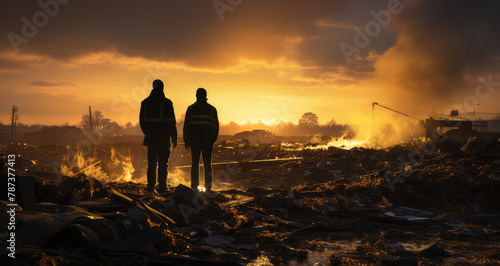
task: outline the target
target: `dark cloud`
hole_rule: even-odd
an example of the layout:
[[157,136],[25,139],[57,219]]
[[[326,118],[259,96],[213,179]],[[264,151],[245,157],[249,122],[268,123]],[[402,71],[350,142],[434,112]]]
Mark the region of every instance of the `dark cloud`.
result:
[[[19,52],[43,54],[60,59],[66,59],[87,53],[113,49],[130,56],[140,56],[153,59],[183,61],[193,65],[217,65],[232,64],[236,56],[244,56],[269,59],[279,56],[283,43],[283,37],[290,36],[307,35],[313,27],[316,19],[329,15],[340,6],[339,1],[312,1],[306,5],[297,0],[289,1],[280,0],[272,1],[244,1],[231,12],[224,12],[224,21],[220,21],[218,14],[211,1],[196,1],[192,0],[178,1],[104,1],[91,0],[87,1],[70,1],[67,5],[61,6],[59,11],[53,18],[49,18],[47,25],[38,29],[37,35],[30,39],[28,44],[20,44]],[[11,32],[21,35],[22,22],[21,18],[25,16],[31,21],[34,13],[43,9],[34,2],[8,1],[3,7],[1,28],[4,36]],[[13,50],[6,37],[2,42],[4,49]]]
[[492,0],[475,1],[459,0],[422,0],[408,2],[404,10],[397,18],[393,25],[400,33],[396,45],[387,51],[377,63],[376,67],[378,74],[394,87],[398,92],[395,96],[418,104],[449,100],[454,95],[465,92],[461,89],[466,88],[465,76],[477,77],[478,75],[498,70],[498,62],[491,57],[500,56],[500,2]]
[[[492,56],[499,57],[500,15],[499,1],[491,0],[474,1],[464,0],[431,0],[405,1],[404,10],[398,16],[394,15],[389,26],[393,31],[381,30],[380,34],[371,38],[369,45],[352,57],[352,62],[348,63],[339,46],[342,41],[353,45],[355,34],[354,27],[364,28],[367,23],[374,20],[372,13],[387,9],[388,0],[368,0],[352,1],[330,0],[244,0],[230,11],[225,12],[222,22],[211,1],[187,0],[153,0],[149,1],[117,0],[88,0],[84,1],[71,1],[66,5],[59,6],[59,12],[49,19],[46,25],[38,28],[38,33],[26,43],[19,46],[19,54],[35,54],[65,61],[94,52],[113,51],[132,57],[140,57],[163,61],[179,61],[195,67],[222,68],[236,65],[239,59],[264,60],[271,62],[282,57],[314,70],[305,70],[302,75],[316,80],[331,77],[332,82],[345,83],[352,78],[365,79],[375,71],[395,88],[415,95],[444,97],[462,84],[464,75],[482,71],[493,71],[498,65],[499,60],[492,60]],[[42,10],[37,1],[10,1],[2,2],[0,32],[4,37],[0,43],[0,53],[13,51],[7,35],[11,32],[22,36],[23,16],[33,21],[33,15]],[[0,62],[0,69],[17,69],[22,67],[21,63],[10,62]],[[381,58],[373,58],[374,54],[384,54]],[[340,72],[344,77],[337,77]]]
[[30,86],[41,87],[51,87],[68,86],[75,87],[75,85],[73,83],[69,82],[56,82],[38,81],[33,81],[26,84],[26,85]]
[[[41,64],[40,59],[36,58],[32,58],[23,60],[21,58],[9,57],[5,57],[0,56],[0,73],[3,72],[17,72],[25,70],[30,67],[36,66],[40,66]],[[15,60],[17,59],[21,59],[21,60]]]
[[[354,34],[350,28],[338,28],[334,29],[318,27],[317,22],[325,20],[342,23],[346,21],[365,24],[371,9],[377,10],[387,4],[384,0],[370,1],[366,0],[353,3],[337,0],[261,0],[243,1],[231,11],[223,13],[224,21],[221,21],[212,1],[185,0],[181,1],[145,1],[119,0],[109,1],[88,0],[86,1],[71,1],[66,5],[59,6],[59,12],[49,18],[46,26],[38,28],[38,33],[32,38],[28,38],[28,44],[19,44],[19,52],[46,55],[56,59],[65,60],[89,53],[111,50],[130,56],[135,56],[164,61],[182,61],[192,66],[211,67],[223,67],[235,65],[239,58],[272,61],[284,56],[304,64],[338,65],[346,62],[338,46],[339,40],[352,39]],[[31,22],[35,13],[44,10],[35,2],[8,1],[1,12],[2,22],[0,29],[4,36],[11,32],[22,36],[22,17],[27,17]],[[289,40],[299,37],[303,40],[296,52],[290,50]],[[6,51],[14,51],[7,37],[1,43],[0,49]]]
[[5,59],[0,59],[0,73],[3,72],[12,72],[19,71],[25,68],[26,67],[26,63],[18,61],[16,61]]
[[[336,82],[337,78],[329,78],[340,73],[349,79],[369,77],[373,71],[373,61],[364,59],[373,51],[381,53],[394,44],[395,34],[382,31],[349,65],[338,45],[343,41],[352,43],[356,33],[352,27],[362,27],[374,19],[369,13],[387,8],[387,0],[367,0],[353,1],[331,0],[244,0],[231,11],[224,12],[222,22],[212,1],[184,0],[151,1],[113,0],[105,1],[87,0],[83,1],[71,1],[66,5],[59,6],[59,12],[49,19],[47,25],[38,29],[38,33],[25,44],[19,44],[19,54],[36,54],[65,62],[69,60],[95,52],[112,51],[131,57],[141,57],[159,61],[182,62],[192,67],[213,68],[223,68],[238,65],[240,58],[272,62],[282,57],[303,67],[314,67],[315,71],[305,70],[301,77],[318,80],[325,79],[319,83],[348,84],[344,81]],[[21,35],[22,17],[27,17],[31,22],[33,15],[43,9],[35,2],[8,1],[0,15],[4,23],[0,24],[0,33],[6,36],[10,32]],[[0,51],[14,51],[6,37],[0,44]],[[309,80],[304,84],[313,84]]]

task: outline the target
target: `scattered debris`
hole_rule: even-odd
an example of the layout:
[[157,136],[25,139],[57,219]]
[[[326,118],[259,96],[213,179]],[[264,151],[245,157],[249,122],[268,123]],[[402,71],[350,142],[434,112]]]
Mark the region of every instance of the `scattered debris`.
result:
[[444,250],[440,245],[435,243],[426,248],[421,251],[419,255],[423,257],[428,258],[442,257],[446,255],[445,251]]
[[[256,145],[227,141],[217,146],[214,153],[216,162],[232,162],[214,165],[214,183],[217,193],[192,191],[186,178],[183,184],[169,185],[164,195],[145,194],[145,184],[138,182],[102,182],[75,169],[75,175],[56,178],[47,165],[62,158],[64,147],[19,145],[4,148],[0,153],[10,153],[14,149],[21,157],[33,160],[17,173],[20,200],[16,212],[17,254],[22,264],[114,264],[124,262],[131,264],[155,263],[224,265],[239,264],[258,265],[262,264],[317,263],[338,265],[369,264],[411,265],[431,263],[465,263],[484,260],[492,264],[500,263],[498,242],[500,226],[500,160],[498,138],[487,141],[472,138],[466,143],[449,140],[437,143],[434,150],[423,150],[430,144],[415,142],[378,150],[353,147],[349,150],[330,147],[323,149],[294,149],[293,141],[286,145],[263,143]],[[172,165],[188,165],[187,152],[175,149],[172,155]],[[140,155],[132,159],[136,176],[144,172],[146,159]],[[8,220],[6,196],[2,194],[0,219]],[[245,163],[246,155],[241,148],[252,149],[252,160],[262,160],[257,163]],[[144,147],[129,146],[119,148],[136,153]],[[96,154],[105,154],[111,147],[96,147]],[[6,169],[3,164],[0,182],[6,183]],[[1,263],[9,259],[2,252]],[[95,163],[105,159],[95,157]]]

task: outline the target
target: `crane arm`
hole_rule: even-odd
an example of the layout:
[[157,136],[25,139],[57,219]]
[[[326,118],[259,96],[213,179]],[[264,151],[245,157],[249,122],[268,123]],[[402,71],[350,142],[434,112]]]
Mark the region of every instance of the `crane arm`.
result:
[[381,107],[394,112],[407,117],[423,122],[422,120],[411,116],[395,110],[385,106],[381,105],[377,102],[373,102],[372,105],[372,110],[376,104],[377,105]]

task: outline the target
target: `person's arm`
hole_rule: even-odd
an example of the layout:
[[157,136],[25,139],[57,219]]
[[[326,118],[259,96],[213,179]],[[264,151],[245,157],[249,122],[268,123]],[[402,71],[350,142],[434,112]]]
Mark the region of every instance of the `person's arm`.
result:
[[172,132],[171,131],[171,136],[173,144],[173,148],[176,148],[178,143],[177,137],[178,138],[176,123],[175,115],[173,107],[173,103],[171,106],[171,110],[173,118],[174,118]]
[[189,137],[189,122],[190,116],[191,114],[189,106],[186,111],[183,128],[183,139],[185,144],[185,148],[188,149],[191,145]]
[[214,118],[216,122],[216,131],[215,135],[214,140],[213,142],[215,143],[217,141],[219,133],[219,122],[218,117],[217,110],[214,106]]
[[145,108],[143,103],[141,103],[140,113],[139,118],[139,122],[141,130],[145,135],[145,128],[143,119],[144,115]]

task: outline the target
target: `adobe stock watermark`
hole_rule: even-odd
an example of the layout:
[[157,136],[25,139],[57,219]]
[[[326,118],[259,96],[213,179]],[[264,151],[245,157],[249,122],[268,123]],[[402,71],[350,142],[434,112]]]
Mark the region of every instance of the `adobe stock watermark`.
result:
[[[193,198],[191,206],[181,202],[178,207],[186,224],[190,225],[190,218],[193,214],[197,215],[204,207],[208,199],[212,199],[216,197],[218,193],[208,191],[204,194],[196,192]],[[244,161],[253,161],[257,156],[258,146],[250,145],[253,143],[264,143],[272,140],[273,136],[270,138],[264,132],[260,132],[255,136],[248,138],[249,144],[248,146],[238,146],[237,151],[238,153],[243,155],[245,159]],[[233,178],[240,174],[242,170],[239,162],[234,164],[227,164],[225,169],[222,171],[218,171],[213,177],[213,184],[217,184],[217,182],[229,183]],[[274,113],[272,121],[282,121],[287,118],[287,110],[285,106],[282,113],[277,109],[271,111]]]
[[487,78],[480,76],[477,78],[480,83],[476,87],[474,91],[474,95],[467,96],[464,100],[462,104],[454,104],[453,109],[458,110],[464,110],[467,112],[471,112],[478,103],[482,100],[486,100],[496,91],[495,87],[500,87],[500,82],[493,82],[493,75],[489,74]]
[[17,34],[13,32],[8,32],[7,37],[12,47],[16,54],[19,52],[19,46],[22,44],[28,44],[30,40],[36,36],[41,28],[45,27],[48,23],[50,18],[54,18],[58,14],[60,10],[60,6],[68,4],[71,0],[39,0],[38,3],[41,9],[33,14],[31,19],[28,19],[28,17],[24,16],[20,20],[24,23],[21,27],[21,33]]
[[[139,104],[148,94],[151,90],[152,86],[152,81],[155,79],[168,77],[169,73],[167,72],[162,72],[158,64],[155,69],[150,66],[146,67],[148,74],[145,75],[142,80],[142,86],[135,86],[132,90],[127,93],[123,93],[120,97],[114,100],[111,104],[111,111],[117,113],[121,113],[120,119],[123,121],[129,118],[130,109],[137,108]],[[71,169],[72,168],[78,166],[78,151],[81,151],[83,156],[90,156],[94,148],[102,143],[104,139],[103,135],[112,133],[115,129],[116,125],[112,123],[107,123],[99,125],[102,128],[100,134],[94,134],[89,129],[84,129],[82,133],[87,138],[80,140],[77,144],[76,151],[69,147],[65,148],[68,152],[63,163]],[[57,174],[58,181],[62,181],[62,175],[59,169],[62,163],[54,161],[52,164],[53,169]]]
[[[399,169],[402,177],[408,177],[413,174],[417,166],[421,165],[424,161],[426,156],[430,156],[436,149],[436,144],[443,143],[447,139],[445,135],[440,137],[437,133],[437,129],[434,129],[432,133],[432,141],[428,144],[419,143],[419,150],[411,152],[406,158],[402,156],[398,157],[400,162]],[[487,78],[480,76],[478,78],[479,84],[475,87],[474,94],[465,97],[462,103],[453,105],[453,109],[462,111],[463,112],[472,112],[475,106],[482,100],[487,100],[495,92],[497,88],[500,88],[500,82],[493,81],[493,75],[489,74]],[[459,119],[453,127],[460,127],[462,123]],[[446,116],[449,113],[445,113]]]
[[229,12],[233,12],[237,6],[238,6],[244,1],[242,0],[214,0],[212,3],[217,14],[218,15],[221,22],[224,21],[224,13]]
[[6,204],[8,208],[7,213],[8,219],[6,235],[7,248],[9,257],[15,258],[16,250],[16,209],[17,205],[16,192],[16,176],[15,172],[16,156],[15,154],[8,154],[7,181],[7,195],[8,203]]
[[[205,206],[209,199],[213,199],[217,197],[217,193],[213,191],[208,191],[204,194],[197,192],[196,191],[192,201],[192,206],[182,203],[178,207],[181,213],[186,224],[189,225],[190,223],[190,218],[193,214],[197,215]],[[213,177],[213,183],[216,184],[219,182],[229,183],[232,177],[235,177],[240,174],[242,170],[239,163],[233,164],[227,164],[226,169],[222,171],[218,171]],[[250,145],[246,147],[242,146],[238,146],[237,152],[242,154],[245,158],[244,162],[245,161],[251,161],[255,159],[257,155],[257,147]],[[262,141],[268,140],[263,134],[259,134],[254,137],[249,139],[249,142],[254,143],[258,143]]]
[[[238,146],[237,152],[243,155],[246,161],[251,161],[255,159],[257,155],[258,148],[250,144],[255,143],[263,143],[273,141],[271,140],[275,137],[272,135],[269,137],[265,132],[260,132],[255,136],[251,136],[248,140],[250,145],[248,147],[242,146]],[[234,177],[240,174],[242,170],[239,163],[234,164],[227,164],[226,169],[215,174],[213,178],[215,182],[219,181],[220,182],[229,183],[232,177]],[[286,107],[284,107],[282,112],[276,109],[272,110],[273,114],[273,119],[270,121],[285,121],[288,116]]]
[[[146,98],[149,94],[152,88],[152,84],[153,80],[158,79],[163,79],[169,76],[169,72],[162,72],[160,65],[156,65],[155,68],[151,66],[146,67],[147,74],[143,77],[142,82],[142,86],[135,86],[130,92],[122,94],[120,97],[112,101],[111,106],[111,110],[115,113],[121,113],[120,120],[124,121],[128,119],[130,114],[130,110],[138,108],[142,100]],[[168,87],[164,89],[168,91]],[[140,115],[137,113],[137,117]]]
[[382,29],[387,27],[390,23],[392,19],[392,16],[401,13],[403,10],[403,6],[400,0],[389,0],[387,5],[387,9],[376,12],[375,10],[370,11],[370,14],[374,19],[365,24],[364,30],[358,27],[354,27],[355,35],[353,39],[353,44],[342,41],[339,46],[347,62],[351,63],[353,54],[357,54],[361,53],[361,49],[366,48],[370,44],[372,39],[378,36],[382,31]]

